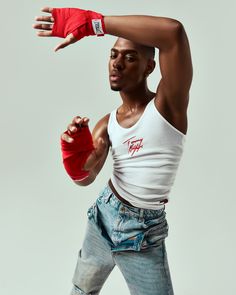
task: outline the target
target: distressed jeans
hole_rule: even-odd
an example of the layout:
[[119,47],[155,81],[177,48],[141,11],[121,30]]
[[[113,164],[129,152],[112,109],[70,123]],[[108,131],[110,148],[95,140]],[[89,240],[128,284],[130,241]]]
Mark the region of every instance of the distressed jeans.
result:
[[164,205],[160,206],[157,210],[136,208],[124,204],[114,195],[109,186],[106,186],[101,192],[95,203],[89,208],[87,213],[88,217],[87,229],[82,247],[79,252],[77,263],[73,279],[73,288],[70,295],[98,295],[104,283],[115,266],[119,268],[126,281],[131,295],[174,295],[173,291],[165,246],[165,239],[168,234],[168,225],[165,216],[166,214]]

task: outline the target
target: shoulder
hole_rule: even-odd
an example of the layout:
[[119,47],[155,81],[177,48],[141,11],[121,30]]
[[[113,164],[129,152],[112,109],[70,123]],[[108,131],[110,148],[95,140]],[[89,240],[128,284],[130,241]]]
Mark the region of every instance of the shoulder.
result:
[[103,128],[103,129],[107,128],[109,119],[110,117],[110,113],[107,114],[98,121],[95,127],[95,128],[98,127]]
[[98,121],[95,126],[92,133],[94,138],[103,137],[105,140],[105,138],[109,136],[108,135],[107,129],[108,123],[110,117],[110,113],[107,114]]

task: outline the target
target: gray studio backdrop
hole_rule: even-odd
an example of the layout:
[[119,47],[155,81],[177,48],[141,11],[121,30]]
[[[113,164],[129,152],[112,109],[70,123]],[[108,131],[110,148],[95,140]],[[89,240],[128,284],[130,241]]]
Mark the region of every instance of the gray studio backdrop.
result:
[[[103,38],[90,37],[58,53],[52,51],[59,39],[39,39],[31,27],[34,17],[44,5],[81,7],[101,12],[106,15],[119,14],[149,14],[176,18],[183,23],[188,34],[193,57],[194,73],[189,109],[189,128],[185,151],[167,209],[167,216],[170,228],[167,247],[174,288],[177,295],[236,294],[235,277],[235,162],[236,141],[235,136],[235,54],[236,50],[235,33],[235,1],[172,0],[160,1],[149,0],[91,1],[1,1],[1,52],[0,56],[1,92],[0,122],[1,138],[0,173],[0,295],[64,295],[69,293],[78,251],[81,245],[85,230],[87,208],[92,204],[109,177],[111,170],[110,158],[94,184],[85,188],[74,185],[64,171],[61,160],[59,138],[72,118],[77,115],[87,115],[91,120],[91,128],[104,115],[120,104],[119,94],[110,91],[107,70],[109,51],[115,40],[111,35]],[[126,284],[118,269],[114,269],[100,294],[107,295],[129,294]],[[160,75],[158,67],[149,79],[150,87],[154,90]]]

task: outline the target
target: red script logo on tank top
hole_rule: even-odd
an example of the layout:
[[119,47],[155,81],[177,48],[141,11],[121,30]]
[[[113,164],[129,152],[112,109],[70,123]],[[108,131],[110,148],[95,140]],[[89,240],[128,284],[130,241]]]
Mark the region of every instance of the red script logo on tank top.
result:
[[137,139],[136,140],[136,136],[134,136],[132,137],[127,140],[123,142],[123,144],[127,144],[128,148],[128,154],[129,152],[132,157],[136,151],[136,154],[142,147],[143,149],[143,138]]

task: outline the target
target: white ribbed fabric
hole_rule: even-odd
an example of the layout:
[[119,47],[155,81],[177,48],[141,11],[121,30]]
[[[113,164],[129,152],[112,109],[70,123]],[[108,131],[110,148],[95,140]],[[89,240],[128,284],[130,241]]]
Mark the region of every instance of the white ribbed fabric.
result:
[[154,103],[154,98],[147,105],[143,113],[137,122],[131,128],[122,128],[117,121],[116,116],[117,109],[111,112],[108,124],[108,132],[111,143],[111,151],[114,162],[113,167],[113,172],[111,176],[111,180],[115,189],[120,195],[134,206],[146,209],[156,209],[160,206],[159,202],[164,199],[168,199],[171,188],[173,184],[182,154],[185,140],[185,135],[170,124],[158,111]]

